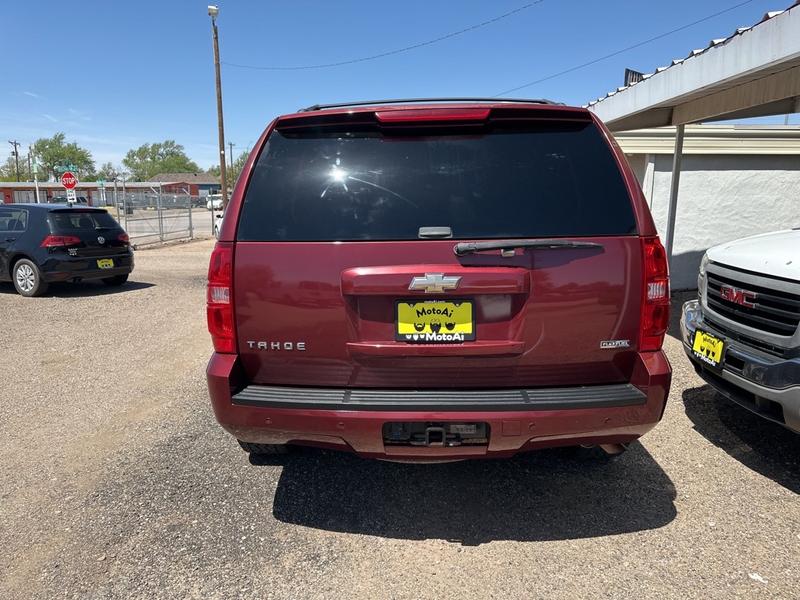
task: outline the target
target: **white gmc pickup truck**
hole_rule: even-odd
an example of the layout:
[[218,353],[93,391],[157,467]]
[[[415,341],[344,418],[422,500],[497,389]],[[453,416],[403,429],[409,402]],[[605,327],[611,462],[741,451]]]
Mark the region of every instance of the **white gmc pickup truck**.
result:
[[751,411],[800,433],[800,228],[749,237],[710,248],[703,258],[698,279],[698,298],[683,305],[681,329],[684,348],[699,375],[720,393]]

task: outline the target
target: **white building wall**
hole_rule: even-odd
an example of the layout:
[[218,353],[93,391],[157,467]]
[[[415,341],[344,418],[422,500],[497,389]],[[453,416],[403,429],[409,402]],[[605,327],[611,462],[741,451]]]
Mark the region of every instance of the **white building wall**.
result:
[[[706,249],[714,245],[750,235],[800,226],[800,155],[684,155],[680,183],[671,278],[674,290],[695,288],[699,263]],[[665,234],[672,163],[672,155],[654,155],[651,183],[647,176],[643,177],[644,188],[659,232],[663,241]]]

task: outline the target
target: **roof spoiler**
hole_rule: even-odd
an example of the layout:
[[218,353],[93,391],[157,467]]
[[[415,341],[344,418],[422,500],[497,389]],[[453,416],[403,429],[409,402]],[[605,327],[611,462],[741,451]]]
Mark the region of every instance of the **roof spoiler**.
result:
[[387,99],[383,100],[359,101],[329,104],[317,104],[304,108],[299,109],[297,112],[309,112],[335,108],[365,106],[376,105],[399,104],[428,103],[443,103],[458,102],[473,103],[477,102],[506,103],[529,103],[564,106],[560,103],[546,99],[530,99],[478,97],[442,97],[440,98]]
[[462,107],[449,106],[440,108],[435,107],[407,108],[400,110],[378,107],[374,110],[362,110],[335,112],[314,112],[298,113],[279,118],[274,127],[279,130],[296,130],[332,126],[360,126],[377,127],[383,130],[413,126],[483,126],[491,122],[544,122],[548,121],[573,122],[591,122],[591,114],[585,109],[570,107],[558,104],[542,104],[539,109],[508,103],[501,106],[483,107],[466,106]]

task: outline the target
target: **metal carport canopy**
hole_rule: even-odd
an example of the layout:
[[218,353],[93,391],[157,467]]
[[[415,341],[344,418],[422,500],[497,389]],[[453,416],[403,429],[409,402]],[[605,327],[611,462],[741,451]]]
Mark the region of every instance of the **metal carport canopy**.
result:
[[800,0],[786,10],[768,13],[754,26],[738,29],[727,38],[712,40],[706,48],[692,51],[686,58],[673,61],[671,65],[657,69],[655,73],[645,75],[643,80],[611,92],[604,97],[588,104],[588,108],[601,118],[613,132],[672,125],[677,126],[672,180],[665,246],[671,258],[684,129],[685,124],[699,122],[786,114],[800,111]]

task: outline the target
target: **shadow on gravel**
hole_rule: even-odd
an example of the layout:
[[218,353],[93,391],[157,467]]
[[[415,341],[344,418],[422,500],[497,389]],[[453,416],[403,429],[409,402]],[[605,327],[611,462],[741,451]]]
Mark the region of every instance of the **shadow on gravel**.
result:
[[[99,281],[86,281],[88,282],[70,283],[54,283],[50,285],[44,297],[52,297],[67,298],[112,295],[150,288],[156,284],[145,282],[130,281],[121,286],[113,287],[107,286]],[[16,294],[17,293],[12,283],[0,283],[0,294]]]
[[682,313],[683,304],[688,301],[697,299],[697,290],[690,291],[674,292],[671,299],[670,319],[670,323],[667,334],[676,339],[682,341],[680,329],[680,320]]
[[800,494],[800,436],[782,427],[754,414],[719,395],[708,384],[684,391],[682,396],[686,414],[692,422],[696,430],[708,440],[747,467],[776,482],[793,492]]
[[413,540],[442,539],[473,546],[496,540],[536,541],[584,538],[625,533],[664,527],[676,517],[674,484],[650,455],[638,442],[624,455],[611,462],[587,460],[575,449],[561,449],[533,452],[507,460],[478,460],[444,464],[412,465],[361,459],[354,455],[304,449],[277,459],[267,459],[262,464],[281,464],[283,468],[274,499],[273,514],[280,521],[324,530]]

